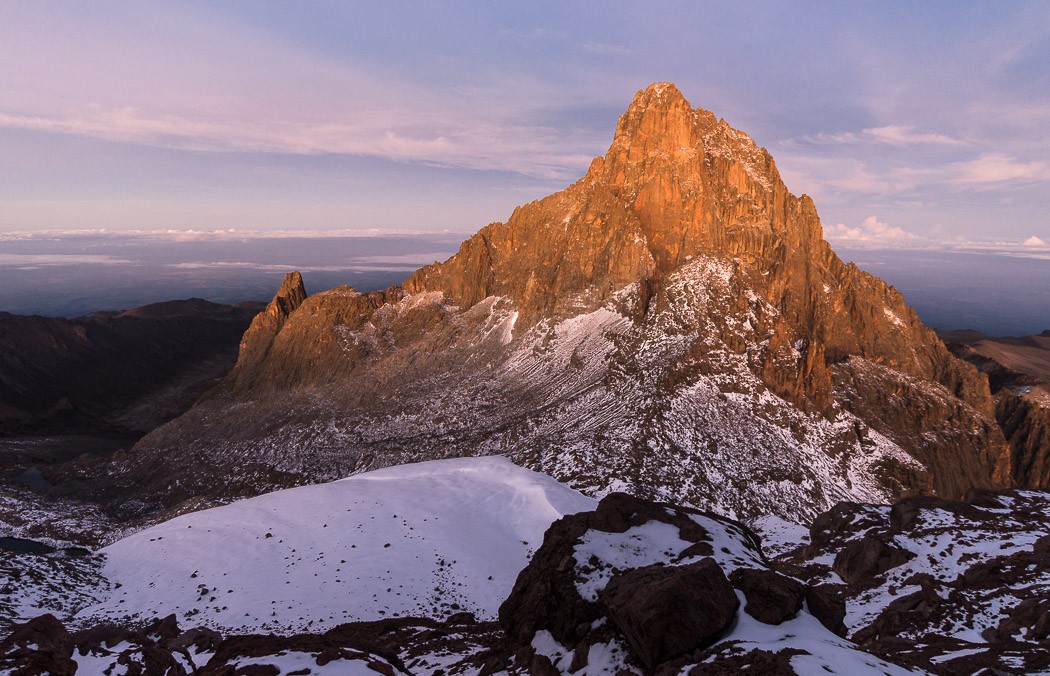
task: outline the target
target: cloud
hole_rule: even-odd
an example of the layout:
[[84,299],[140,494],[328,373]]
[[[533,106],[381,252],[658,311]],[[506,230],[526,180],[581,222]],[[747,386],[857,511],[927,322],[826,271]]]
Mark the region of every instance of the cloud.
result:
[[1029,247],[1046,247],[1047,243],[1042,239],[1037,236],[1033,235],[1027,239],[1023,243],[1023,245]]
[[90,264],[103,265],[134,264],[135,261],[104,255],[66,254],[0,254],[0,266],[13,267],[33,266],[78,265]]
[[848,226],[842,223],[826,227],[825,232],[827,239],[850,244],[891,244],[907,242],[913,243],[919,240],[918,236],[899,227],[891,226],[878,220],[875,215],[867,217],[859,226]]
[[1008,156],[999,154],[986,154],[977,159],[948,165],[948,182],[956,184],[975,186],[985,184],[998,184],[1013,181],[1040,182],[1050,180],[1050,165],[1043,161],[1022,162]]
[[884,144],[898,146],[931,145],[948,146],[965,146],[966,142],[943,134],[916,132],[912,126],[889,125],[864,129],[860,132],[847,132],[835,134],[824,133],[803,137],[802,141],[821,144]]
[[391,237],[411,237],[446,238],[457,242],[468,237],[471,233],[461,232],[403,229],[346,229],[336,230],[302,229],[252,230],[244,229],[200,230],[155,229],[151,230],[112,230],[102,229],[72,229],[0,232],[0,241],[13,241],[98,238],[127,239],[140,239],[177,242],[196,241],[237,241],[253,239],[320,238]]
[[581,45],[584,51],[596,54],[603,55],[628,56],[634,54],[633,50],[625,46],[617,44],[604,43],[595,41],[589,41]]
[[366,156],[445,167],[507,171],[551,179],[574,178],[588,166],[598,148],[572,138],[572,134],[552,128],[510,124],[488,124],[450,118],[436,126],[423,125],[421,120],[399,120],[388,114],[356,116],[352,122],[341,123],[326,121],[307,123],[297,119],[250,121],[215,116],[206,118],[151,113],[136,107],[104,108],[94,104],[73,115],[57,116],[0,114],[0,127],[91,137],[104,140],[200,152],[246,152],[313,156],[331,154]]

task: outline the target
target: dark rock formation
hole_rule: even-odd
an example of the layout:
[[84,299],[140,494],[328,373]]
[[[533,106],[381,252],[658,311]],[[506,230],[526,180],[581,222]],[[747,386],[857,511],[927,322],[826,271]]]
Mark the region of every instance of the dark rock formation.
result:
[[609,617],[624,635],[633,653],[648,669],[674,658],[686,656],[715,642],[733,622],[739,602],[724,572],[713,559],[705,558],[695,563],[679,566],[653,565],[614,575],[599,596]]
[[824,627],[838,636],[847,636],[848,630],[844,622],[846,614],[846,603],[844,597],[840,591],[830,585],[812,585],[808,589],[805,600],[810,613],[819,620]]
[[859,539],[851,541],[836,554],[832,568],[847,584],[854,584],[866,581],[914,558],[914,554],[901,549],[880,538],[872,536],[865,536]]
[[[604,616],[606,611],[599,599],[586,599],[581,596],[577,584],[577,563],[573,556],[573,549],[586,532],[624,533],[631,528],[652,522],[665,523],[677,528],[680,536],[691,544],[682,554],[686,556],[709,556],[714,554],[707,531],[688,515],[704,513],[683,508],[668,510],[669,505],[651,502],[616,492],[603,499],[595,511],[568,516],[553,523],[545,535],[543,544],[533,556],[529,566],[520,573],[512,593],[500,608],[500,623],[514,641],[528,641],[539,630],[548,630],[557,641],[574,644],[579,638],[577,631]],[[743,525],[734,524],[743,537],[750,538],[757,552],[757,541]],[[710,519],[720,518],[707,514]]]
[[1013,471],[1013,478],[1020,487],[1045,489],[1050,487],[1050,407],[1026,397],[1014,395],[1006,390],[997,395],[996,417],[1011,447],[1011,456]]
[[[947,674],[1002,673],[1041,673],[1050,667],[1050,651],[1045,643],[1050,626],[1050,607],[1046,602],[1050,588],[1050,493],[1031,491],[975,491],[963,502],[916,496],[891,506],[841,504],[813,523],[811,543],[775,558],[773,567],[810,582],[806,608],[829,628],[857,642],[864,650],[897,663]],[[820,584],[836,572],[847,584]],[[843,624],[848,604],[852,626]]]
[[0,642],[0,670],[15,676],[35,676],[48,673],[52,676],[72,676],[77,671],[77,665],[72,659],[74,644],[71,636],[62,623],[52,615],[45,614],[15,628],[11,635]]
[[[181,676],[189,673],[210,676],[286,673],[286,655],[298,653],[305,660],[320,667],[356,673],[362,668],[381,674],[441,673],[438,663],[456,673],[491,673],[494,666],[503,664],[501,638],[492,623],[477,623],[461,618],[440,623],[424,618],[405,618],[340,625],[326,632],[283,636],[259,634],[221,636],[218,632],[202,627],[182,631],[172,615],[142,629],[102,625],[81,631],[71,636],[62,623],[50,615],[43,615],[15,629],[0,645],[0,671],[20,676],[56,675],[65,676],[78,673],[76,659],[81,656],[106,673]],[[408,670],[405,660],[412,660],[414,668]]]
[[949,348],[957,357],[967,360],[988,376],[996,404],[995,414],[996,419],[1011,447],[1011,472],[1013,480],[1018,487],[1038,489],[1050,487],[1050,336],[1047,331],[1039,335],[1016,338],[992,338],[975,331],[955,331],[941,334]]
[[[745,612],[761,622],[768,624],[777,625],[795,616],[801,609],[809,591],[806,585],[796,580],[770,570],[747,568],[741,568],[733,571],[730,577],[733,586],[742,591],[746,599]],[[811,608],[812,614],[817,615]]]

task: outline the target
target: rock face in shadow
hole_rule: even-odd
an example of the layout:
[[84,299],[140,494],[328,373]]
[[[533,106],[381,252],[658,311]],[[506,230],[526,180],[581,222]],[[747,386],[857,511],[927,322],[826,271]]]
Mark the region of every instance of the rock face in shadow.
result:
[[1050,487],[1050,330],[1039,335],[1014,338],[992,338],[975,331],[954,331],[941,334],[950,350],[958,357],[971,363],[988,376],[996,404],[995,417],[1011,448],[1011,476],[1016,485],[1023,488],[1042,489]]
[[735,618],[739,602],[725,574],[715,561],[707,557],[695,563],[679,566],[653,565],[614,575],[599,596],[607,610],[608,616],[625,637],[632,651],[647,669],[676,658],[690,655],[696,650],[708,647],[727,630]]
[[[891,287],[839,259],[825,241],[813,200],[789,193],[769,153],[710,112],[690,105],[674,85],[658,82],[638,93],[619,122],[612,144],[580,180],[558,193],[517,208],[506,222],[487,225],[466,241],[451,259],[419,270],[400,286],[364,295],[347,286],[306,297],[299,277],[290,277],[244,338],[238,366],[213,398],[144,439],[118,472],[143,478],[136,491],[169,505],[197,495],[231,497],[282,485],[325,480],[370,468],[440,457],[499,453],[598,495],[621,488],[749,517],[771,508],[793,518],[810,518],[842,500],[880,501],[923,492],[959,497],[974,487],[1005,487],[1011,482],[1009,451],[997,426],[987,380],[974,367],[954,358]],[[181,470],[178,486],[166,480],[176,463]]]
[[63,624],[52,614],[43,614],[18,627],[0,643],[0,666],[9,669],[8,673],[28,676],[38,674],[49,674],[53,676],[71,676],[77,672],[77,665],[72,658],[74,647],[73,639]]
[[[595,511],[569,515],[551,525],[539,550],[521,573],[498,615],[505,634],[510,673],[579,673],[583,673],[704,674],[739,673],[749,668],[758,673],[811,673],[856,659],[856,648],[832,632],[845,633],[843,598],[819,584],[814,586],[772,569],[762,554],[757,537],[743,525],[714,514],[614,493],[602,500]],[[791,663],[796,654],[814,658],[806,666]],[[804,649],[797,639],[806,636]]]
[[[745,612],[757,620],[766,624],[778,625],[796,616],[802,609],[808,590],[807,586],[793,579],[770,570],[746,568],[741,568],[732,572],[732,584],[742,591],[746,599]],[[810,612],[817,615],[811,606]]]
[[158,303],[118,313],[97,313],[76,319],[0,314],[0,433],[41,434],[58,433],[145,432],[188,409],[204,390],[226,374],[234,362],[236,344],[259,308],[251,304],[228,306],[197,299]]
[[1022,396],[1013,395],[1009,392],[1002,392],[997,397],[996,417],[1010,445],[1014,480],[1020,486],[1025,488],[1042,489],[1050,488],[1050,407]]

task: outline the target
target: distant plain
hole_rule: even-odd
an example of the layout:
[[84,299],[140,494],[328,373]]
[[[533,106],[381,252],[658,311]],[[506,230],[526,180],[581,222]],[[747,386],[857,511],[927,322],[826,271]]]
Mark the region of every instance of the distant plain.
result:
[[[0,312],[74,317],[97,311],[118,310],[163,300],[197,297],[228,304],[246,300],[270,300],[285,272],[302,270],[309,293],[347,284],[361,291],[378,290],[401,282],[417,268],[453,255],[466,233],[427,234],[336,237],[205,237],[181,239],[111,234],[45,237],[0,241]],[[943,330],[973,329],[995,336],[1035,334],[1050,328],[1050,261],[1045,257],[1029,257],[995,251],[906,250],[835,247],[840,256],[895,286],[928,326]]]

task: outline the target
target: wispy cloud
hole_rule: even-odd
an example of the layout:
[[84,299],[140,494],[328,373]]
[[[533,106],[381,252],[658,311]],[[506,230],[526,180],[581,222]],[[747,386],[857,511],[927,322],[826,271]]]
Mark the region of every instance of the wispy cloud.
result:
[[973,160],[949,164],[946,168],[946,177],[948,182],[970,186],[996,184],[1013,181],[1032,182],[1050,181],[1050,165],[1042,161],[1023,162],[1009,156],[998,154],[987,154]]
[[320,238],[410,237],[447,238],[451,241],[458,241],[467,237],[469,233],[461,232],[401,229],[343,229],[339,230],[303,229],[252,230],[248,229],[200,230],[155,229],[151,230],[112,230],[102,229],[60,229],[0,232],[0,241],[25,241],[36,240],[102,238],[180,242],[195,241],[235,241],[257,239]]
[[889,125],[864,129],[859,132],[847,132],[831,134],[823,133],[803,137],[794,142],[822,144],[884,144],[898,146],[933,145],[938,146],[964,146],[968,144],[964,141],[944,134],[919,132],[912,126]]
[[115,265],[134,264],[136,261],[104,255],[70,254],[0,254],[0,266],[13,267],[34,266],[32,267],[70,265]]
[[136,107],[104,108],[96,105],[70,116],[14,115],[0,112],[0,127],[57,133],[201,152],[250,152],[301,155],[343,154],[376,157],[391,160],[470,169],[510,171],[543,178],[564,179],[576,177],[594,157],[592,152],[579,152],[589,144],[567,137],[566,132],[548,127],[472,123],[471,119],[459,123],[452,117],[441,125],[425,128],[421,120],[404,120],[409,129],[390,127],[392,115],[360,116],[347,123],[271,119],[259,122],[217,117],[203,118],[150,113]]
[[582,46],[584,51],[596,54],[603,55],[628,56],[633,54],[635,51],[623,45],[593,41],[587,41]]
[[902,228],[890,225],[878,220],[876,216],[872,214],[857,226],[848,226],[841,223],[829,226],[825,230],[825,235],[829,240],[847,244],[862,244],[866,245],[883,244],[914,243],[920,240],[918,236]]

